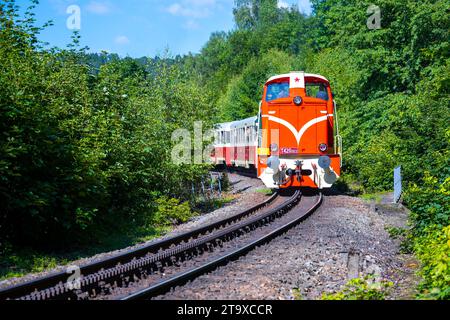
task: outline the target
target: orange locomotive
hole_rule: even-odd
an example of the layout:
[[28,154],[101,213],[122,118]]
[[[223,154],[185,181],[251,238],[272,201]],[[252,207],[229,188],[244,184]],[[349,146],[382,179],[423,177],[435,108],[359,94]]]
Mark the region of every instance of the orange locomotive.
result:
[[212,158],[214,163],[256,169],[258,177],[270,188],[309,187],[321,189],[330,187],[340,175],[342,156],[342,144],[339,132],[335,104],[328,80],[320,75],[309,74],[302,72],[293,72],[272,77],[265,84],[262,99],[257,117],[221,124],[216,129],[216,139]]

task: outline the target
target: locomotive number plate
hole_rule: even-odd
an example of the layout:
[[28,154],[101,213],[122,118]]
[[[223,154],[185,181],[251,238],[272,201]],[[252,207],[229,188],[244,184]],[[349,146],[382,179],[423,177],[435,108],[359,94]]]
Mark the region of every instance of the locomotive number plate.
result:
[[282,154],[298,154],[298,148],[282,148],[280,149],[281,153]]

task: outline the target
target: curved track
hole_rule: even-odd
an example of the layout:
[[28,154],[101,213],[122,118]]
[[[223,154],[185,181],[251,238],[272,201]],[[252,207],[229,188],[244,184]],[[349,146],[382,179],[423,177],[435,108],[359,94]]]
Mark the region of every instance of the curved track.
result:
[[[95,287],[93,277],[95,278],[97,273],[100,273],[100,278],[105,278],[101,274],[106,270],[126,263],[130,261],[144,257],[149,254],[164,250],[172,246],[198,237],[215,229],[221,228],[240,220],[268,207],[277,202],[278,194],[275,193],[265,201],[232,216],[218,221],[211,224],[158,241],[152,243],[137,249],[129,250],[123,253],[94,262],[86,265],[80,266],[81,282],[81,287]],[[63,272],[58,272],[34,280],[19,284],[6,288],[0,290],[0,300],[13,299],[18,299],[22,298],[35,300],[48,299],[71,299],[77,298],[73,291],[66,284],[69,278],[70,274]]]
[[[177,286],[182,285],[189,281],[191,281],[197,277],[226,264],[230,261],[235,260],[253,249],[270,241],[276,237],[282,234],[308,217],[319,207],[322,202],[323,197],[321,193],[312,205],[307,204],[306,206],[292,202],[289,206],[295,206],[295,209],[290,208],[293,212],[290,217],[286,217],[281,223],[275,224],[272,228],[270,227],[252,239],[232,250],[226,252],[222,255],[204,263],[197,267],[192,268],[184,272],[177,274],[172,277],[121,298],[121,300],[128,300],[149,299],[165,293]],[[300,197],[300,192],[294,194],[293,198],[297,197],[297,201]]]
[[[152,243],[141,248],[133,250],[81,267],[78,288],[74,290],[66,283],[70,275],[63,272],[53,274],[49,276],[1,290],[0,299],[42,300],[51,299],[63,299],[67,300],[84,299],[117,299],[122,298],[126,300],[151,297],[157,294],[165,292],[174,286],[179,285],[203,273],[227,262],[247,252],[256,246],[268,241],[303,219],[318,207],[322,198],[315,205],[299,215],[295,215],[295,219],[280,218],[286,215],[301,200],[301,194],[298,189],[289,197],[283,197],[275,194],[265,201],[233,216],[194,230]],[[266,231],[269,225],[273,230]]]

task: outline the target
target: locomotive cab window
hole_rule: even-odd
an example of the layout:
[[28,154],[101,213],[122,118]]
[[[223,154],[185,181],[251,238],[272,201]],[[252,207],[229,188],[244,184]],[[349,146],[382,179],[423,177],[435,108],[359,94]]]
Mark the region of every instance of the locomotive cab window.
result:
[[283,82],[279,83],[274,83],[267,85],[266,101],[270,101],[281,98],[289,97],[289,82]]
[[306,96],[316,98],[327,101],[329,100],[327,85],[324,83],[308,83],[307,81],[306,86]]

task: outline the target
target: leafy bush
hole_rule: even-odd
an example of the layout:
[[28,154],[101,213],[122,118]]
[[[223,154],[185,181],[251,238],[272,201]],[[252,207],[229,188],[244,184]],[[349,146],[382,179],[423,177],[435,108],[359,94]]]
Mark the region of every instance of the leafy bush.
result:
[[393,283],[385,280],[383,280],[380,282],[375,282],[371,277],[367,276],[363,278],[358,278],[352,279],[338,292],[330,294],[322,294],[322,300],[384,300],[389,290],[393,285]]
[[35,27],[31,8],[24,19],[20,19],[20,11],[13,0],[0,2],[0,132],[0,243],[10,242],[16,245],[36,245],[61,246],[78,242],[92,243],[103,233],[127,226],[140,226],[154,208],[155,192],[186,201],[190,195],[188,187],[208,171],[209,165],[177,165],[172,163],[171,152],[173,145],[171,134],[178,127],[192,131],[194,121],[203,121],[203,130],[211,128],[215,111],[210,100],[210,92],[190,77],[169,59],[149,60],[146,66],[133,59],[110,59],[97,70],[93,70],[85,62],[88,57],[83,49],[77,49],[78,37],[74,37],[74,42],[70,50],[44,50],[37,39],[41,28]]
[[164,196],[159,198],[154,202],[157,208],[150,220],[150,225],[162,226],[166,226],[174,224],[188,221],[194,214],[191,210],[189,203],[187,202],[180,203],[179,199],[169,198]]
[[410,187],[405,195],[405,200],[407,204],[411,209],[411,218],[413,222],[413,245],[414,251],[419,259],[423,263],[419,274],[423,277],[423,281],[420,286],[421,294],[419,297],[423,298],[446,299],[450,299],[450,210],[449,206],[450,198],[450,178],[446,178],[443,183],[439,183],[439,180],[426,172],[421,186],[414,185]]
[[408,189],[404,196],[405,203],[411,210],[411,218],[414,224],[414,231],[419,234],[425,230],[430,226],[434,226],[441,228],[447,226],[450,219],[450,177],[446,178],[443,183],[439,183],[439,180],[435,177],[431,176],[429,172],[424,173],[423,183],[420,185],[414,184]]
[[429,226],[422,232],[425,234],[416,238],[414,248],[416,254],[422,263],[422,267],[420,273],[424,280],[420,285],[421,293],[420,298],[445,299],[450,299],[450,225],[443,228],[435,226]]

